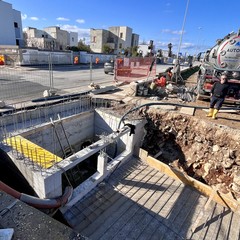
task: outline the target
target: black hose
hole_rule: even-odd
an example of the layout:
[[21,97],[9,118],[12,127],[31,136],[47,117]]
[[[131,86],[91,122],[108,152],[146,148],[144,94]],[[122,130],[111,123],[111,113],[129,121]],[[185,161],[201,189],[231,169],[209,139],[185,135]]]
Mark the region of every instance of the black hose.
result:
[[[209,107],[199,106],[186,105],[175,103],[167,103],[159,102],[161,103],[157,102],[152,102],[144,104],[138,106],[131,109],[122,116],[119,122],[118,127],[118,131],[120,128],[120,126],[122,122],[126,116],[127,115],[130,113],[139,109],[146,106],[157,105],[167,105],[181,107],[186,107],[200,109],[209,109]],[[233,110],[240,110],[240,109],[236,107],[237,108],[224,108],[224,107],[220,109],[224,110],[225,109],[230,110],[228,109]]]
[[[210,107],[196,106],[186,105],[174,103],[152,102],[144,104],[143,104],[133,108],[126,112],[121,118],[118,125],[117,131],[119,131],[121,124],[124,120],[124,119],[128,114],[137,110],[141,108],[146,106],[157,105],[167,105],[181,107],[185,107],[201,109],[207,109]],[[117,153],[117,149],[118,141],[116,141],[115,149],[114,154],[114,158],[116,157]],[[220,108],[222,109],[235,110],[239,110],[239,108]]]

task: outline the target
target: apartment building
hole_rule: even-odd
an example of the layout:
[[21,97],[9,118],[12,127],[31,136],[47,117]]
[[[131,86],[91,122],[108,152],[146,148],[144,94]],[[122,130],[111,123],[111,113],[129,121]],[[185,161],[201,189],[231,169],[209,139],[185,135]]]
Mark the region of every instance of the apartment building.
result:
[[131,28],[126,26],[117,26],[115,27],[111,27],[110,26],[108,30],[100,29],[90,29],[90,47],[92,51],[98,53],[102,53],[105,45],[106,45],[112,49],[114,54],[124,53],[125,50],[132,47],[137,46],[138,46],[139,39],[139,35],[134,33],[133,32]]
[[35,47],[41,49],[50,49],[54,50],[57,45],[56,39],[54,38],[46,32],[42,30],[37,29],[32,27],[29,27],[25,29],[24,30],[25,45],[29,47]]
[[1,28],[0,35],[0,45],[7,45],[20,46],[20,47],[24,45],[22,29],[22,27],[21,12],[16,10],[12,8],[12,4],[10,4],[1,0],[0,1],[0,30]]
[[24,30],[24,31],[26,46],[31,47],[36,47],[40,49],[60,50],[64,50],[68,48],[66,47],[77,46],[78,44],[78,33],[74,32],[70,32],[60,29],[60,27],[54,26],[49,26],[51,27],[47,27],[42,30],[30,27]]

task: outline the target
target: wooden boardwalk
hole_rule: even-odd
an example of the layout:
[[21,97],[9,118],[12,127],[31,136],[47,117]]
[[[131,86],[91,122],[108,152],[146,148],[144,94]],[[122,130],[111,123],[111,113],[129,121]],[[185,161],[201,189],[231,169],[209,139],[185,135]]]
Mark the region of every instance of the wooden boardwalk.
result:
[[139,239],[143,240],[152,239],[162,240],[185,239],[221,239],[238,240],[240,232],[239,215],[226,208],[209,200],[194,189],[166,175],[151,167],[145,162],[139,159],[133,158],[118,169],[103,183],[98,186],[83,199],[65,212],[65,217],[74,230],[79,232],[90,239],[100,239],[104,240],[113,239]]

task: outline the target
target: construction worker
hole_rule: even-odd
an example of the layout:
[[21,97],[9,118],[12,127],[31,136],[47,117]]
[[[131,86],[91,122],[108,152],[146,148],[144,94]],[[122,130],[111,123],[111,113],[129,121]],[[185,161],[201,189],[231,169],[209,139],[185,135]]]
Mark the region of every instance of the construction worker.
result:
[[167,82],[170,82],[172,78],[173,74],[172,71],[173,67],[170,67],[168,68],[164,71],[168,74],[166,74],[166,78]]
[[214,119],[218,118],[217,117],[217,114],[221,107],[228,92],[229,86],[228,82],[227,81],[227,74],[222,74],[220,78],[220,83],[219,81],[215,82],[211,90],[211,96],[209,112],[207,116],[207,117],[211,117]]
[[159,74],[158,78],[155,80],[156,86],[159,87],[163,88],[166,87],[166,76],[165,75]]
[[162,75],[164,74],[159,73],[158,78],[153,80],[154,81],[150,84],[149,91],[150,93],[154,94],[158,94],[159,92],[163,92],[166,86],[166,76]]
[[183,80],[180,73],[181,73],[180,68],[180,64],[178,59],[177,59],[173,68],[173,72],[172,79],[170,79],[174,82],[178,83],[182,81]]

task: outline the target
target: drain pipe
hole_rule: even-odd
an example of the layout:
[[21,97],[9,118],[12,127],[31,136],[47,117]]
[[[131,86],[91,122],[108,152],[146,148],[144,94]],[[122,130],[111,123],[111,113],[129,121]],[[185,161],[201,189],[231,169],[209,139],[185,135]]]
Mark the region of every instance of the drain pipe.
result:
[[25,203],[37,208],[45,209],[54,208],[58,208],[65,205],[69,200],[71,197],[73,192],[73,188],[69,186],[66,187],[64,193],[61,197],[54,199],[42,199],[19,192],[15,190],[1,181],[0,182],[0,190],[1,190],[10,195],[20,200]]
[[[131,109],[124,114],[121,118],[118,125],[118,129],[116,130],[119,130],[122,122],[123,122],[125,117],[130,113],[135,111],[141,108],[146,106],[157,105],[167,105],[180,107],[184,107],[200,109],[209,109],[209,105],[208,107],[200,106],[185,105],[181,104],[173,103],[151,102],[149,103],[143,104]],[[225,110],[223,109],[234,110],[239,110],[239,108],[238,107],[234,108],[225,108],[223,107],[220,109]]]

